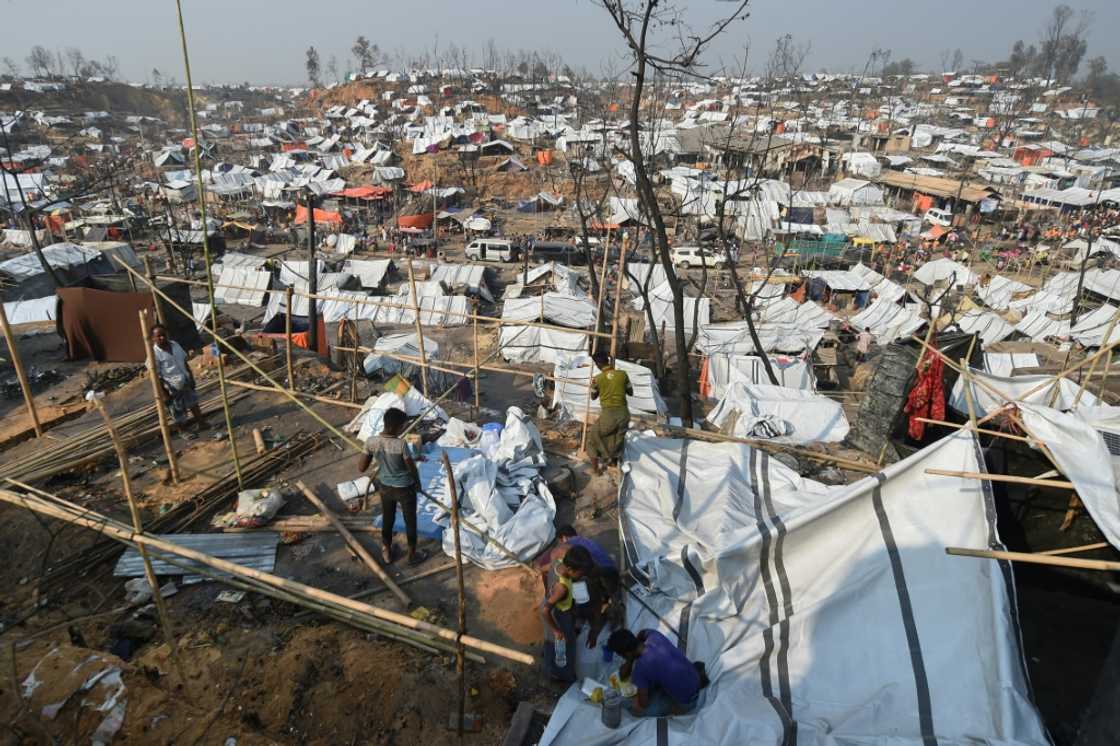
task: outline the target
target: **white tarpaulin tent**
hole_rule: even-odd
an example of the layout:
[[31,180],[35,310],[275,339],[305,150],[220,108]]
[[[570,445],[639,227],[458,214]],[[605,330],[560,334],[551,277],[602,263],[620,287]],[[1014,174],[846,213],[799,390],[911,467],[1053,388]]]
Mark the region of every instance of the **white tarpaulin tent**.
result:
[[1014,296],[1021,293],[1032,291],[1032,287],[1000,275],[991,278],[986,285],[978,284],[975,289],[976,295],[988,307],[998,311],[1004,311],[1008,309]]
[[954,286],[974,285],[980,280],[969,268],[964,265],[947,258],[939,258],[926,263],[913,272],[912,278],[925,285],[932,285],[939,282],[951,280]]
[[[652,587],[643,604],[627,604],[629,629],[656,628],[676,643],[689,659],[704,662],[711,684],[702,691],[696,714],[660,719],[624,716],[620,728],[611,731],[601,724],[598,710],[574,686],[559,700],[539,746],[654,744],[673,746],[883,745],[1050,744],[1031,699],[1019,639],[1013,577],[1008,563],[949,556],[944,547],[1001,548],[995,525],[995,508],[986,482],[926,474],[926,469],[981,471],[980,450],[972,434],[962,430],[855,484],[831,488],[809,481],[750,446],[661,439],[631,432],[627,440],[624,480],[620,488],[620,523],[629,567]],[[619,661],[584,669],[582,657],[579,673],[604,681]]]
[[[663,324],[667,330],[675,329],[672,291],[667,281],[649,291],[648,295],[654,324],[659,331]],[[685,296],[683,300],[683,312],[685,328],[690,332],[696,323],[702,326],[709,323],[711,299],[706,297],[697,298]],[[635,310],[642,311],[645,307],[643,297],[637,297],[630,303]]]
[[746,355],[762,352],[782,352],[796,354],[815,349],[823,336],[823,332],[818,329],[782,324],[772,324],[760,323],[756,324],[756,331],[763,350],[756,350],[747,322],[741,321],[712,324],[700,327],[695,347],[696,351],[702,354],[709,355],[720,353]]
[[979,334],[984,347],[1004,340],[1015,331],[1015,327],[993,312],[976,309],[972,309],[959,316],[956,320],[956,324],[963,332]]
[[[567,413],[578,421],[583,422],[588,411],[592,421],[598,418],[600,404],[598,399],[588,399],[588,370],[593,377],[602,372],[588,356],[556,363],[553,374],[555,379],[553,403],[562,405]],[[627,406],[632,413],[650,415],[660,418],[667,412],[667,407],[660,394],[656,378],[650,369],[638,364],[622,360],[615,360],[615,367],[628,375],[634,394],[627,396]]]
[[1019,407],[1025,428],[1030,435],[1046,444],[1060,470],[1074,484],[1077,494],[1108,541],[1115,547],[1120,548],[1120,496],[1117,491],[1117,473],[1120,469],[1120,407],[1102,406],[1073,413],[1065,413],[1046,406],[1022,403]]
[[[757,355],[731,355],[720,353],[715,353],[707,357],[705,372],[709,390],[708,399],[718,399],[722,398],[729,383],[734,380],[750,383],[768,384],[769,380],[761,357]],[[780,355],[769,355],[771,367],[782,387],[812,391],[817,387],[812,364],[800,357]]]
[[[971,389],[973,404],[977,416],[983,416],[1002,407],[1007,402],[1023,402],[1049,406],[1056,384],[1058,391],[1053,406],[1061,410],[1072,409],[1080,387],[1078,383],[1065,377],[1059,379],[1052,375],[1042,374],[1018,375],[1011,377],[996,376],[970,367]],[[965,394],[964,376],[957,378],[947,403],[961,414],[968,414],[969,410]],[[1082,394],[1077,406],[1078,410],[1094,408],[1099,405],[1099,399],[1086,389]]]
[[[540,362],[551,363],[570,359],[588,351],[587,335],[573,330],[588,328],[595,324],[596,307],[588,298],[569,296],[552,292],[536,297],[507,299],[504,303],[499,341],[502,356],[507,362],[522,363]],[[544,322],[572,328],[571,333],[560,329],[521,325],[516,322],[539,322],[542,318]]]
[[879,298],[862,311],[851,318],[849,322],[852,327],[858,329],[870,328],[872,334],[878,344],[883,345],[891,343],[900,338],[908,337],[924,325],[927,321],[919,315],[916,305],[903,306],[891,300]]
[[342,271],[358,278],[362,287],[373,290],[380,289],[393,264],[391,259],[374,260],[359,260],[351,259],[343,262]]
[[734,375],[723,396],[707,417],[708,422],[721,431],[735,437],[768,439],[778,443],[803,444],[818,442],[840,442],[847,436],[850,427],[840,403],[812,391],[734,380]]

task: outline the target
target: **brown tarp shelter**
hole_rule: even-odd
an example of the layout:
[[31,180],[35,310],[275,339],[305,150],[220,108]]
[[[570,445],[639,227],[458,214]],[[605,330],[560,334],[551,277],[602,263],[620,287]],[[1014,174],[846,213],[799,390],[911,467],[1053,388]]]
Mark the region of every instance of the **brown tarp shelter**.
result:
[[[58,333],[66,343],[66,360],[92,359],[99,362],[145,362],[145,351],[141,338],[138,314],[140,310],[147,310],[153,324],[156,318],[152,296],[149,292],[137,292],[106,290],[87,287],[71,287],[56,290],[60,303],[57,324]],[[161,301],[164,318],[167,319],[169,336],[188,350],[199,345],[199,337],[193,321]],[[183,285],[168,285],[160,288],[186,309],[192,307],[188,288]],[[111,288],[121,280],[114,277],[109,283],[98,283]]]

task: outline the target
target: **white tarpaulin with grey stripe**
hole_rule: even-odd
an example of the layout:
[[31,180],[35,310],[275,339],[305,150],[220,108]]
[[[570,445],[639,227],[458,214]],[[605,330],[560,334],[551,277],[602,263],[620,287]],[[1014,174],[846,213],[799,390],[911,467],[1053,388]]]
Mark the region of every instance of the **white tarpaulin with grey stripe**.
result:
[[[626,715],[616,731],[601,726],[598,710],[574,686],[557,703],[540,745],[673,744],[692,746],[758,744],[1028,744],[1050,743],[1030,696],[1019,639],[1013,578],[1008,564],[946,555],[944,547],[999,548],[994,505],[986,482],[928,475],[926,469],[982,471],[978,445],[970,433],[961,431],[851,486],[828,487],[805,479],[750,446],[661,439],[633,432],[627,440],[625,476],[620,492],[620,522],[629,566],[652,591],[640,599],[628,598],[627,621],[632,631],[654,627],[676,642],[690,660],[704,662],[712,684],[701,691],[698,709],[690,715],[652,719]],[[606,681],[617,660],[577,671]]]

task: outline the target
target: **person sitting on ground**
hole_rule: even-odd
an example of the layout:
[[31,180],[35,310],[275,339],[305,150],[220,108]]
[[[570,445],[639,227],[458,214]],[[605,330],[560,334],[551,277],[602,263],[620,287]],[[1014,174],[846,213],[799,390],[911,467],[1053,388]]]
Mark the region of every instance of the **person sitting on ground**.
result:
[[425,551],[417,549],[417,493],[420,483],[418,470],[407,443],[400,436],[407,421],[406,412],[396,408],[390,408],[384,413],[382,434],[367,439],[364,452],[359,459],[359,470],[364,473],[376,456],[378,469],[374,477],[382,505],[382,555],[386,565],[394,561],[393,547],[394,527],[398,505],[402,511],[408,547],[408,565],[417,565],[429,557]]
[[[576,633],[574,607],[577,603],[589,601],[586,578],[594,571],[594,562],[590,553],[584,547],[571,547],[562,558],[552,563],[553,582],[539,608],[541,617],[546,627],[546,635],[544,655],[546,669],[554,679],[571,683],[575,681]],[[558,645],[565,645],[566,664],[561,667],[556,664],[554,647]]]
[[161,324],[157,324],[150,330],[150,338],[159,381],[164,403],[168,406],[176,422],[182,426],[189,411],[193,418],[193,424],[196,431],[202,429],[205,421],[199,406],[195,380],[188,363],[187,353],[178,343],[168,337],[166,328]]
[[546,592],[549,585],[549,575],[554,563],[562,559],[575,547],[586,549],[592,558],[594,568],[587,578],[590,599],[585,603],[576,603],[574,610],[576,627],[585,621],[590,625],[587,646],[592,649],[597,645],[599,636],[612,610],[612,602],[620,587],[619,573],[613,557],[595,541],[579,535],[571,524],[557,528],[557,546],[538,557],[537,564]]
[[627,374],[623,371],[614,368],[613,361],[605,351],[598,351],[592,358],[601,371],[594,379],[591,386],[591,398],[600,400],[600,416],[588,432],[588,449],[593,470],[598,474],[602,473],[602,463],[611,463],[620,460],[630,420],[630,414],[626,397],[634,393]]
[[625,659],[619,673],[621,679],[629,681],[636,689],[636,694],[630,701],[629,707],[633,715],[653,717],[687,714],[697,708],[700,690],[709,683],[702,663],[693,663],[666,637],[658,631],[650,629],[640,630],[637,635],[626,629],[619,629],[612,633],[608,641],[608,648]]

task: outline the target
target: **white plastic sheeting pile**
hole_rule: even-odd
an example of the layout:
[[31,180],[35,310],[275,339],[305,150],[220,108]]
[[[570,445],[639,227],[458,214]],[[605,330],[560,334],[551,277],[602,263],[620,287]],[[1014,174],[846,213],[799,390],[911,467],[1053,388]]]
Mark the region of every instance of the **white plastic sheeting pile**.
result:
[[359,412],[344,428],[345,432],[357,433],[357,439],[363,442],[382,432],[384,415],[388,409],[395,408],[404,411],[410,418],[422,415],[424,420],[447,422],[448,417],[445,411],[438,406],[432,406],[432,402],[414,387],[410,387],[402,396],[392,392],[386,392],[368,398]]
[[811,391],[733,380],[715,408],[707,415],[707,419],[713,426],[735,437],[769,439],[778,443],[801,444],[817,442],[840,442],[848,433],[850,427],[840,403]]
[[631,435],[627,441],[625,478],[620,490],[620,520],[630,567],[655,590],[646,603],[664,622],[637,604],[628,604],[628,628],[659,628],[692,660],[705,662],[710,681],[694,714],[663,719],[624,717],[616,731],[601,726],[598,710],[573,686],[558,703],[540,742],[541,746],[628,744],[719,746],[798,744],[1046,744],[1050,743],[1031,700],[1019,643],[1012,572],[1006,563],[945,555],[944,547],[1000,548],[993,503],[985,482],[925,474],[927,468],[979,472],[983,467],[973,434],[961,431],[855,484],[831,488],[806,480],[755,449],[735,444],[708,444]]
[[[600,410],[599,399],[588,400],[589,370],[591,378],[602,372],[586,355],[571,360],[558,362],[554,369],[555,386],[553,404],[560,405],[569,416],[581,422],[585,421],[585,413],[589,412],[591,421],[597,420]],[[650,369],[638,364],[617,359],[614,366],[628,375],[634,394],[627,397],[627,403],[631,413],[662,417],[667,411],[667,407],[660,394],[656,378]]]
[[[516,562],[497,546],[501,546],[526,563],[541,552],[554,538],[555,501],[540,473],[546,462],[539,430],[519,408],[510,406],[502,433],[491,458],[480,452],[453,466],[457,492],[460,497],[462,516],[490,538],[461,524],[461,552],[473,563],[492,570],[515,566]],[[455,557],[454,534],[445,530],[443,537],[443,550],[448,556]]]
[[[979,417],[999,409],[1009,402],[1036,404],[1046,406],[1052,405],[1061,410],[1073,409],[1080,385],[1075,381],[1044,374],[1018,375],[1011,377],[993,375],[970,367],[970,386],[974,409]],[[964,376],[957,379],[947,402],[955,410],[963,414],[969,411],[965,391]],[[1077,404],[1078,410],[1094,408],[1100,404],[1098,398],[1086,389]]]

